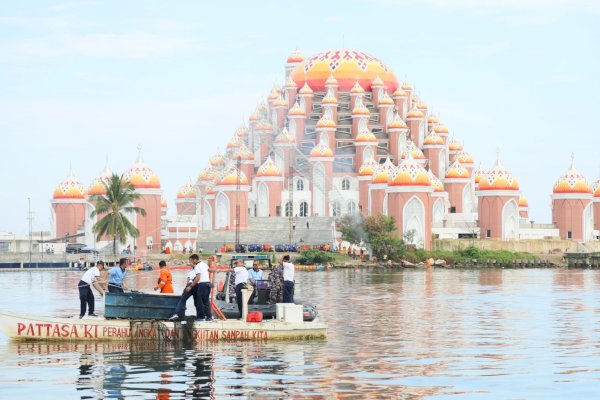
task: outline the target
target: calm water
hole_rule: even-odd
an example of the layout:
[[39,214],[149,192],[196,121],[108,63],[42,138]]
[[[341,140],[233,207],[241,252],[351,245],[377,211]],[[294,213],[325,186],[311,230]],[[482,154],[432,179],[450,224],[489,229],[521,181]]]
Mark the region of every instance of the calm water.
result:
[[[340,270],[331,272],[297,272],[297,297],[314,300],[329,326],[329,337],[322,341],[278,343],[219,343],[188,348],[159,346],[154,343],[14,343],[0,335],[0,399],[39,398],[50,399],[94,398],[161,399],[200,398],[296,398],[327,399],[331,398],[464,399],[584,399],[600,398],[600,271],[561,270],[405,271]],[[39,314],[75,314],[79,311],[76,286],[81,274],[77,272],[0,273],[4,283],[0,298],[0,308]],[[140,290],[154,285],[157,272],[136,272],[127,277],[129,285]],[[177,270],[175,280],[181,284],[184,273]]]

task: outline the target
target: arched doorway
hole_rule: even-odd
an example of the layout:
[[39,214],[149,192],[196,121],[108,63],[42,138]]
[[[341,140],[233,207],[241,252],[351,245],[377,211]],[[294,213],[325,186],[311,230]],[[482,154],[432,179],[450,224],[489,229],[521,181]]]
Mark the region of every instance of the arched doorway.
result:
[[424,247],[425,229],[425,209],[423,204],[417,197],[413,197],[404,207],[403,212],[403,237],[407,242],[407,244],[413,244],[418,247]]

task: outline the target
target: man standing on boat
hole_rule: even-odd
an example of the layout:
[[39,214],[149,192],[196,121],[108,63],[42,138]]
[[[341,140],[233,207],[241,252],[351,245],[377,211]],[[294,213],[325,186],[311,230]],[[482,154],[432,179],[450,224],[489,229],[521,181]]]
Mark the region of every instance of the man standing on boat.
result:
[[294,303],[294,278],[295,266],[290,261],[290,255],[286,255],[282,257],[283,273],[283,303]]
[[160,273],[157,284],[154,288],[155,291],[160,289],[160,293],[172,293],[174,292],[172,284],[172,274],[166,266],[166,262],[163,260],[159,261]]
[[242,290],[247,288],[246,284],[248,280],[248,271],[244,264],[244,262],[241,258],[236,261],[236,265],[233,270],[235,274],[235,287],[236,297],[238,308],[240,314],[240,318],[242,318],[242,304],[243,306]]
[[108,292],[113,293],[122,293],[128,289],[124,281],[126,274],[126,270],[128,262],[128,258],[121,258],[119,262],[119,267],[115,266],[108,271]]
[[211,307],[210,302],[210,296],[211,286],[209,278],[209,272],[215,271],[210,269],[206,263],[200,262],[197,254],[192,254],[189,258],[191,269],[187,275],[187,283],[185,288],[177,305],[175,313],[168,319],[174,321],[185,318],[185,306],[188,299],[193,296],[196,309],[196,322],[208,322],[212,321]]
[[88,269],[83,275],[78,285],[80,301],[80,313],[79,318],[82,319],[86,312],[86,304],[89,310],[89,316],[95,317],[98,316],[94,313],[95,305],[95,301],[91,286],[93,285],[100,294],[102,296],[104,296],[104,290],[101,285],[103,282],[97,278],[99,278],[102,270],[104,270],[104,261],[98,261],[95,266]]
[[255,260],[253,263],[253,268],[248,271],[248,279],[253,288],[253,291],[249,303],[253,304],[258,290],[257,285],[257,281],[264,280],[264,276],[263,272],[260,268],[259,262]]

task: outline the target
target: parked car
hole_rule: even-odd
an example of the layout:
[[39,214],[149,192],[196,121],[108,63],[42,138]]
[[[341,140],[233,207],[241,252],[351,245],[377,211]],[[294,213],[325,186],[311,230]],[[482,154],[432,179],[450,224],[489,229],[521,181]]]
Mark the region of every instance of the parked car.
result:
[[247,249],[249,253],[250,252],[258,252],[262,250],[262,245],[260,244],[249,244]]
[[81,249],[86,247],[86,245],[85,244],[75,243],[68,243],[66,246],[66,253],[71,254],[77,254],[81,252]]
[[277,244],[275,245],[274,246],[274,250],[277,252],[284,252],[288,251],[287,249],[287,245],[283,244]]
[[241,244],[235,246],[235,251],[238,253],[246,253],[248,249],[247,245]]

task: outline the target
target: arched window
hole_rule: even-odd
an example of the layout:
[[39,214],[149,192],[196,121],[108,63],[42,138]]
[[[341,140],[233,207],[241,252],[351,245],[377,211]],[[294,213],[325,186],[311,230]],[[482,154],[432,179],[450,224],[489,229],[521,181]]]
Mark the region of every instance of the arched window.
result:
[[299,215],[303,217],[309,216],[308,215],[308,206],[307,202],[304,201],[300,203],[300,210]]
[[285,216],[288,217],[292,215],[292,204],[289,202],[287,202],[285,206]]
[[304,189],[304,181],[302,179],[298,179],[296,183],[296,190],[299,191],[303,191]]
[[332,216],[337,217],[341,216],[341,206],[339,202],[340,201],[336,201],[332,203]]
[[348,214],[355,214],[356,212],[356,203],[353,201],[349,201],[347,205]]
[[342,190],[350,190],[350,182],[348,178],[343,178],[342,181],[342,185],[341,183]]

